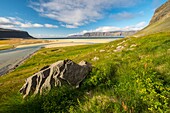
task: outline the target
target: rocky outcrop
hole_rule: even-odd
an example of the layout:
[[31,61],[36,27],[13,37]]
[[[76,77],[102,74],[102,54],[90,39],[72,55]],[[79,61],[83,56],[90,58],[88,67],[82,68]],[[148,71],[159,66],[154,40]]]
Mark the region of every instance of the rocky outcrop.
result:
[[24,95],[23,96],[24,98],[30,95],[35,95],[40,93],[41,94],[44,92],[51,90],[52,87],[62,86],[64,84],[68,84],[71,86],[78,88],[80,83],[88,74],[91,70],[91,64],[85,61],[82,61],[78,64],[77,64],[70,60],[61,60],[49,66],[47,66],[43,68],[37,73],[33,75],[26,79],[26,82],[20,90],[20,93]]
[[93,32],[85,33],[83,36],[91,37],[96,36],[128,36],[132,35],[138,31],[111,31],[109,32]]
[[4,29],[0,28],[0,39],[5,38],[22,38],[27,39],[31,39],[34,38],[27,33],[29,32],[24,31],[14,30],[8,29]]
[[165,20],[165,19],[170,17],[170,0],[167,1],[167,2],[157,9],[156,10],[153,17],[152,18],[150,22],[150,24],[156,23],[156,22]]
[[156,9],[154,14],[148,26],[141,30],[132,36],[137,37],[144,36],[152,34],[166,32],[170,32],[170,0],[168,0],[168,1],[157,9]]

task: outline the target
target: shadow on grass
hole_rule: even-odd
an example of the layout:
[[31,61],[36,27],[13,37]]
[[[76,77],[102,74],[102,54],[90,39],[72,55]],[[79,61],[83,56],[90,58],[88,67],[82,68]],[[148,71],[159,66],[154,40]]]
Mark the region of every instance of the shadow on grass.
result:
[[70,107],[78,105],[78,99],[81,103],[82,102],[85,100],[86,92],[91,91],[89,90],[100,89],[98,90],[105,89],[111,87],[114,82],[112,79],[114,75],[115,71],[114,65],[110,63],[108,64],[101,67],[103,68],[93,68],[93,69],[90,75],[84,80],[80,86],[80,88],[78,89],[73,88],[67,85],[53,89],[47,94],[40,95],[23,100],[20,94],[16,94],[15,96],[11,97],[9,101],[1,107],[3,107],[3,108],[1,112],[4,113],[46,113],[65,112],[69,112]]

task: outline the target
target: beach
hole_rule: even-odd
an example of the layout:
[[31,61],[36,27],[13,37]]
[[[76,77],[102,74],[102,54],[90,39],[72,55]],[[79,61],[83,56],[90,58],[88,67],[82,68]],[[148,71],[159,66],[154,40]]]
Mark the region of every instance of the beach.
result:
[[59,47],[73,46],[80,45],[95,44],[102,43],[106,43],[116,40],[116,37],[114,40],[114,38],[112,39],[51,39],[46,41],[48,42],[42,43],[30,44],[26,44],[17,46],[17,48],[27,47],[30,46],[35,46],[42,45],[46,48]]

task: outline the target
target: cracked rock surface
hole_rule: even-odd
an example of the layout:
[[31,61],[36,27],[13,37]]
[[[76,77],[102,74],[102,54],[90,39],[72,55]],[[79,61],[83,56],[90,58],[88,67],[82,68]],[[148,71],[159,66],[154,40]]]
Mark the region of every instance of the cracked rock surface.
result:
[[24,84],[20,90],[20,93],[23,94],[23,98],[24,98],[30,95],[35,95],[40,93],[41,94],[46,91],[50,91],[52,87],[55,87],[60,86],[66,83],[70,85],[71,86],[78,88],[81,81],[88,75],[92,68],[91,64],[85,61],[81,61],[81,62],[77,64],[75,63],[71,60],[62,60],[47,66],[43,67],[40,71],[31,76],[26,79],[26,83]]

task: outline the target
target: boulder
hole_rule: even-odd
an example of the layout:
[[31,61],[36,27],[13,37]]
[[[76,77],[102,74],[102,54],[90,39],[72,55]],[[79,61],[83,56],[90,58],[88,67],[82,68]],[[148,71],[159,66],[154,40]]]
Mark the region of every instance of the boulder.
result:
[[85,61],[82,61],[78,64],[77,64],[70,60],[62,60],[57,62],[52,64],[53,65],[43,67],[38,73],[36,73],[28,78],[26,79],[26,83],[24,84],[20,90],[20,93],[23,94],[23,98],[24,98],[30,95],[42,94],[44,92],[49,91],[54,87],[61,86],[64,84],[68,84],[71,86],[78,88],[80,83],[88,74],[91,70],[92,68],[91,64]]

